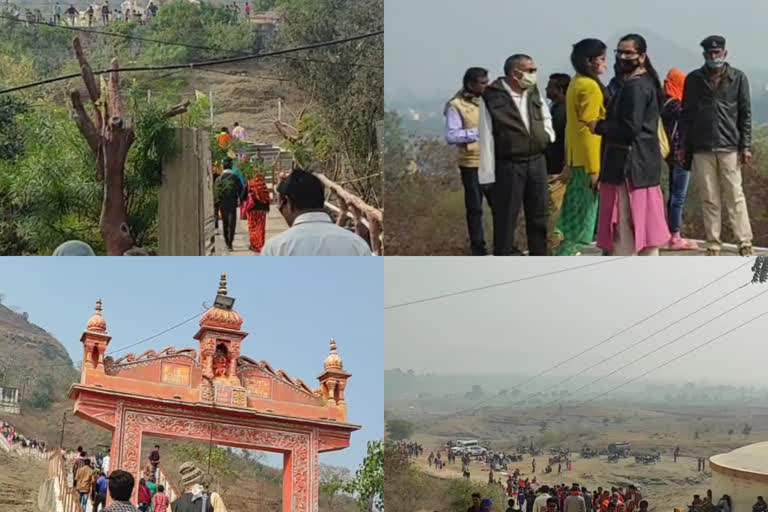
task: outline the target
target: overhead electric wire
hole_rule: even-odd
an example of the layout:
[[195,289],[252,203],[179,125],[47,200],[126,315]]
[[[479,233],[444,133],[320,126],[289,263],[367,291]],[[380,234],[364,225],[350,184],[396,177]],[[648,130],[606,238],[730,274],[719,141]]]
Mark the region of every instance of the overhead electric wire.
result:
[[[508,390],[512,391],[520,388],[530,383],[534,380],[593,350],[603,345],[624,333],[669,309],[750,264],[752,261],[747,261],[691,292],[656,311],[646,316],[627,327],[576,354],[565,359]],[[644,338],[641,342],[683,320],[745,287],[745,283],[725,295],[699,308],[690,314],[669,324],[650,336]],[[460,409],[449,414],[440,415],[445,418],[468,412],[473,412],[499,398],[500,395],[495,395],[469,408]],[[523,404],[532,398],[558,386],[564,381],[556,385],[536,393],[508,406],[510,407]],[[569,377],[566,381],[573,378]]]
[[613,388],[597,396],[576,404],[577,406],[585,404],[596,400],[646,376],[651,373],[672,363],[708,345],[765,316],[768,315],[768,310],[746,321],[706,342],[694,347],[691,349],[669,360],[662,364],[652,368],[636,377],[629,380],[620,385]]
[[588,264],[576,266],[517,279],[469,289],[444,294],[387,306],[384,307],[385,310],[395,309],[403,307],[465,294],[485,290],[540,278],[580,269],[613,262],[619,260],[629,258],[627,257],[615,257],[617,258],[601,259],[600,261]]
[[[383,30],[369,33],[362,34],[341,39],[285,49],[271,52],[247,55],[200,62],[157,66],[145,66],[121,68],[115,70],[109,69],[93,71],[94,75],[108,74],[116,71],[120,73],[144,71],[155,71],[181,69],[191,69],[264,58],[279,55],[332,46],[378,36],[383,35]],[[80,73],[71,74],[43,80],[36,82],[1,90],[0,94],[5,94],[60,81],[81,77]]]
[[[110,351],[105,355],[112,355],[118,352],[120,352],[144,343],[158,337],[184,325],[204,314],[205,308],[203,310],[188,318],[174,325],[154,334],[129,345]],[[3,365],[4,368],[47,368],[65,366],[73,366],[73,363],[58,363],[60,364],[46,365]]]
[[[252,54],[241,51],[212,46],[197,45],[175,41],[162,40],[99,30],[81,27],[75,27],[64,25],[51,25],[45,22],[29,21],[8,16],[0,15],[0,19],[4,19],[14,22],[38,25],[67,30],[112,37],[147,42],[163,45],[184,47],[194,49],[206,50],[233,54],[230,56],[243,56]],[[336,65],[343,65],[367,67],[371,67],[379,69],[383,69],[383,67],[352,63],[337,63],[320,59],[302,59],[276,56],[274,57],[296,60],[331,64]]]
[[[565,396],[572,395],[608,377],[609,377],[657,352],[663,348],[670,346],[695,331],[722,317],[768,292],[768,289],[740,303],[699,325],[676,338],[658,347],[638,358],[633,360],[609,373],[592,381],[587,384],[572,391],[567,391]],[[749,282],[715,301],[702,307],[692,313],[693,314],[747,286]],[[595,364],[597,366],[623,352],[633,347],[634,345]],[[544,407],[556,403],[560,400],[558,399],[546,403],[539,407]],[[687,315],[684,319],[690,316],[692,315]]]

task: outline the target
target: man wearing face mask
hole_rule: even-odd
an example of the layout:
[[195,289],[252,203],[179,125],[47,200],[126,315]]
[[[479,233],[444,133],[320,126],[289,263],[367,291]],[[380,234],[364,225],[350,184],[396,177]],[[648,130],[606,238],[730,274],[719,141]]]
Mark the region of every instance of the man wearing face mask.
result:
[[499,78],[487,87],[482,96],[478,131],[480,151],[479,184],[495,183],[492,203],[494,234],[494,255],[501,256],[514,254],[513,233],[521,204],[524,208],[529,255],[547,256],[548,190],[548,178],[545,152],[549,144],[555,141],[551,115],[542,93],[537,86],[536,66],[531,56],[516,54],[507,59],[504,66],[505,77]]
[[720,238],[722,206],[724,200],[730,223],[739,245],[739,253],[743,256],[752,256],[752,234],[746,202],[742,187],[741,164],[750,164],[752,159],[751,106],[749,85],[746,75],[728,64],[724,38],[720,36],[709,36],[701,42],[705,65],[689,74],[685,82],[681,123],[687,162],[691,164],[693,178],[698,180],[703,210],[703,218],[707,239],[707,255],[719,255],[722,242]]
[[488,83],[488,73],[486,69],[474,67],[467,70],[463,79],[463,87],[445,106],[444,115],[446,120],[445,129],[445,139],[448,144],[456,146],[458,150],[458,164],[464,189],[466,215],[472,255],[482,256],[487,254],[482,219],[484,195],[490,206],[491,192],[490,186],[480,186],[478,179],[479,151],[478,141],[479,105],[480,97]]

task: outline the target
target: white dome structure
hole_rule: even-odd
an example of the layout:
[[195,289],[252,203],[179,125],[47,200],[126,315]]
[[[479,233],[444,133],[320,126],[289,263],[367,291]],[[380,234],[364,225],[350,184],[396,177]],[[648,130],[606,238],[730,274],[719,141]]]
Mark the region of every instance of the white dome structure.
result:
[[750,512],[758,496],[768,497],[768,442],[761,442],[739,448],[728,453],[716,455],[710,458],[710,467],[712,474],[712,480],[711,487],[715,504],[723,494],[730,495],[732,502],[732,512]]

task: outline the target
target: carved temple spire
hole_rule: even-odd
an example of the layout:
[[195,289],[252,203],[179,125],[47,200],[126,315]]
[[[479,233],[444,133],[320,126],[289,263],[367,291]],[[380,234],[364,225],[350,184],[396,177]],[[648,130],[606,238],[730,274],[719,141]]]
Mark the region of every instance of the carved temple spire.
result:
[[330,343],[330,352],[327,358],[325,359],[324,366],[326,370],[332,368],[339,369],[343,369],[343,364],[342,360],[338,354],[337,350],[337,346],[334,338],[331,338]]
[[102,300],[103,299],[99,298],[96,303],[94,313],[92,317],[88,321],[86,329],[87,331],[103,333],[107,333],[107,326],[105,321],[102,315]]
[[220,279],[219,288],[217,294],[226,296],[227,294],[227,289],[226,274],[222,272]]

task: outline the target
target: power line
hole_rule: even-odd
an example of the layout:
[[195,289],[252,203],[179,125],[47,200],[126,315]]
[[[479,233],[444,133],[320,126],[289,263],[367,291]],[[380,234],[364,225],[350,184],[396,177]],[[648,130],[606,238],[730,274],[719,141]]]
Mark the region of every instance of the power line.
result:
[[768,310],[746,321],[706,342],[699,345],[669,360],[664,363],[653,368],[627,381],[622,384],[583,402],[576,404],[578,406],[594,401],[627,385],[638,380],[643,377],[680,359],[706,346],[767,315],[768,315]]
[[[0,15],[0,19],[5,19],[14,22],[46,26],[50,28],[56,28],[60,29],[119,38],[153,43],[157,44],[220,52],[231,53],[230,57],[238,55],[243,56],[252,55],[246,52],[218,47],[196,45],[182,42],[162,40],[99,30],[89,28],[66,26],[68,25],[51,25],[45,22],[29,21],[8,16]],[[352,63],[336,63],[329,61],[318,59],[304,59],[284,57],[278,57],[292,60],[307,61],[337,65],[368,67],[383,69],[383,66],[374,66]]]
[[[736,272],[752,262],[747,261],[682,297],[626,327],[608,337],[576,354],[565,359],[508,390],[511,391],[522,387],[532,382],[536,379],[593,350],[607,343],[622,334],[660,314],[712,285]],[[747,285],[742,285],[723,296],[699,308],[692,313],[667,325],[666,326],[629,347],[625,351],[643,342],[680,321],[685,319],[739,290]],[[458,410],[443,417],[448,417],[468,412],[473,412],[499,398],[499,394],[478,403],[472,407]],[[555,385],[533,394],[520,401],[512,403],[509,407],[523,404],[532,398],[552,389],[573,378],[575,378],[571,376]],[[620,352],[598,363],[599,364],[620,354]]]
[[[238,57],[229,57],[221,59],[200,62],[159,66],[144,66],[129,68],[121,68],[116,71],[120,73],[143,71],[155,71],[181,69],[190,69],[206,67],[242,61],[259,59],[302,51],[326,47],[383,35],[383,30],[374,32],[353,36],[342,39],[313,44],[265,53],[247,55]],[[81,73],[73,73],[75,74],[66,75],[10,88],[4,90],[0,90],[0,94],[4,94],[56,82],[80,77]],[[116,70],[107,69],[105,70],[93,71],[93,75],[98,75],[111,73]]]
[[[768,289],[744,301],[688,331],[682,335],[660,346],[638,358],[626,364],[607,374],[597,378],[587,384],[572,391],[567,391],[565,396],[572,395],[608,377],[609,377],[657,352],[663,348],[667,347],[673,344],[699,329],[735,310],[768,292]],[[559,399],[544,404],[540,407],[545,407],[559,401]],[[741,290],[746,284],[745,285],[733,291]],[[726,297],[732,293],[731,291]],[[598,365],[604,361],[600,361]]]
[[[194,315],[172,326],[152,335],[127,346],[116,349],[109,352],[104,355],[113,355],[118,352],[121,352],[128,349],[156,338],[186,324],[202,315],[205,311],[200,311]],[[46,368],[66,366],[72,366],[72,363],[58,363],[60,364],[48,365],[17,365],[5,366],[11,368],[15,367],[32,368]]]
[[540,278],[598,265],[609,263],[622,259],[629,258],[625,256],[607,259],[601,259],[597,262],[558,270],[526,277],[474,288],[444,294],[392,305],[383,307],[385,310],[389,310],[436,300],[485,290]]

